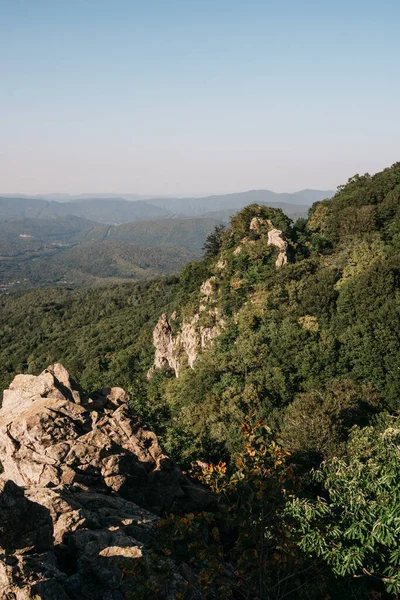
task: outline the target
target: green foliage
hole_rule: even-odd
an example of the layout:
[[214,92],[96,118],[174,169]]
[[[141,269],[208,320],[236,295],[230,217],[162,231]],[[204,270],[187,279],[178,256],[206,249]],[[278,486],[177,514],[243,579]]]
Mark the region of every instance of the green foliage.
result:
[[317,461],[335,456],[342,456],[346,449],[346,442],[349,431],[354,424],[361,425],[367,425],[371,418],[380,408],[379,398],[367,385],[359,386],[350,380],[330,380],[324,389],[312,390],[299,394],[296,399],[286,410],[280,435],[281,444],[293,453],[315,455]]
[[22,245],[11,243],[14,254],[0,264],[0,289],[11,290],[37,286],[58,285],[73,287],[83,287],[103,285],[107,283],[116,283],[131,280],[150,279],[165,274],[176,273],[186,264],[195,259],[196,255],[184,249],[165,247],[146,247],[125,243],[107,241],[93,242],[67,247],[60,244],[39,243],[29,240]]
[[247,419],[241,429],[241,450],[230,467],[221,461],[195,469],[195,475],[215,494],[216,504],[212,511],[181,516],[169,515],[156,526],[152,542],[151,558],[138,561],[135,576],[135,589],[146,590],[147,595],[138,597],[165,599],[168,595],[168,583],[173,581],[176,568],[187,575],[186,583],[177,592],[175,598],[190,600],[195,598],[214,599],[281,600],[289,596],[296,599],[319,599],[324,586],[314,582],[318,572],[299,550],[290,530],[282,523],[285,508],[296,483],[291,467],[286,464],[288,453],[281,450],[272,439],[270,429],[259,422],[252,426]]
[[282,516],[287,496],[292,493],[295,482],[291,467],[286,464],[288,454],[275,444],[271,436],[271,430],[260,421],[253,426],[247,419],[242,426],[242,450],[237,455],[233,464],[229,469],[224,463],[209,466],[203,472],[202,481],[209,485],[216,494],[226,513],[224,521],[235,533],[235,539],[232,547],[229,551],[229,558],[235,566],[237,592],[240,591],[245,598],[279,598],[288,593],[291,588],[293,593],[299,582],[294,579],[295,571],[300,576],[303,568],[299,554],[295,555],[295,545],[288,530],[282,528]]
[[[137,598],[165,597],[163,584],[174,574],[172,560],[183,568],[187,559],[196,576],[196,589],[188,587],[178,592],[184,598],[309,598],[376,598],[386,588],[388,594],[400,593],[399,558],[399,433],[397,418],[392,428],[376,425],[376,413],[400,410],[400,162],[374,176],[355,176],[330,200],[314,204],[309,219],[292,224],[281,211],[253,204],[232,218],[232,228],[215,230],[207,240],[205,259],[186,265],[178,277],[90,290],[47,289],[0,296],[0,361],[4,388],[17,372],[37,373],[53,361],[61,361],[87,389],[118,384],[129,391],[133,406],[155,430],[168,453],[187,464],[195,458],[215,463],[202,476],[216,494],[218,507],[214,514],[169,517],[158,533],[159,546],[150,562],[138,562]],[[217,324],[222,332],[207,351],[200,352],[193,369],[182,363],[178,378],[167,368],[157,371],[149,383],[144,377],[153,360],[152,329],[163,311],[170,317],[175,310],[178,316],[171,321],[175,337],[183,323],[195,318],[198,335]],[[115,264],[94,245],[79,259],[88,273],[116,275]],[[291,261],[277,270],[275,262],[278,249],[268,244],[269,220],[285,234]],[[200,292],[201,284],[212,277],[210,297]],[[128,272],[125,257],[118,253],[118,272]],[[160,264],[154,253],[142,258]],[[310,467],[318,468],[311,482]],[[43,251],[32,243],[31,252]],[[258,226],[249,227],[255,216]]]
[[349,235],[358,235],[385,227],[387,218],[392,219],[397,214],[398,206],[398,187],[400,183],[400,163],[396,163],[392,166],[373,176],[366,174],[362,176],[356,175],[350,179],[346,185],[339,187],[336,195],[330,200],[315,203],[310,213],[309,226],[310,231],[318,232],[332,242],[337,242]]
[[398,594],[400,590],[400,487],[399,482],[400,446],[399,419],[395,418],[383,431],[375,427],[354,430],[348,443],[347,456],[343,458],[335,458],[323,464],[320,470],[315,472],[314,479],[322,488],[321,496],[314,500],[296,498],[288,508],[288,513],[294,518],[300,538],[300,548],[306,553],[321,557],[333,570],[339,576],[351,575],[370,578],[370,585],[379,591],[383,586],[389,594]]
[[209,234],[202,249],[203,249],[204,253],[204,258],[207,260],[212,260],[216,258],[219,254],[221,250],[222,246],[222,236],[225,229],[225,225],[217,225],[212,233]]
[[112,385],[129,388],[134,395],[140,397],[145,393],[145,373],[153,361],[152,330],[162,311],[175,309],[174,298],[178,285],[177,277],[145,283],[126,284],[93,290],[72,290],[52,288],[0,296],[0,341],[1,389],[6,387],[17,373],[40,373],[47,365],[60,361],[87,390]]

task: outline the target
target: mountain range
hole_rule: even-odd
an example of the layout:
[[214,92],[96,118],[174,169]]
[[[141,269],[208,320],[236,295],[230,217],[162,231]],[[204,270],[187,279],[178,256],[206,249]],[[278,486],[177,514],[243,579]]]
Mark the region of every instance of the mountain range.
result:
[[109,197],[102,195],[86,195],[66,197],[66,195],[54,194],[42,197],[10,196],[0,197],[0,220],[29,217],[30,218],[52,218],[68,215],[72,215],[102,223],[115,224],[146,219],[155,219],[182,216],[188,217],[208,215],[213,212],[217,216],[222,214],[224,220],[248,204],[255,202],[284,210],[288,216],[301,214],[305,216],[310,206],[316,201],[331,197],[335,192],[328,190],[305,190],[293,193],[277,193],[267,190],[254,190],[245,192],[221,195],[215,195],[199,198],[181,198],[165,197],[146,199],[137,199],[132,195]]
[[154,198],[147,200],[120,197],[110,198],[99,195],[93,197],[83,194],[79,198],[56,194],[46,198],[15,196],[0,199],[0,289],[4,291],[34,286],[51,285],[86,286],[169,274],[181,269],[183,265],[200,257],[206,239],[220,223],[228,223],[231,216],[250,202],[282,209],[292,220],[306,216],[311,203],[331,195],[330,191],[306,190],[293,194],[277,194],[266,189],[204,198]]
[[[215,228],[206,241],[204,255],[176,275],[144,281],[124,281],[94,289],[48,287],[0,295],[0,388],[6,389],[0,415],[0,598],[91,600],[100,598],[156,600],[250,600],[352,600],[396,599],[400,592],[399,538],[400,398],[400,167],[399,163],[375,175],[353,176],[331,200],[315,202],[307,217],[294,223],[280,210],[253,203],[235,214],[228,228]],[[74,216],[32,222],[22,235],[17,221],[5,223],[2,232],[55,252],[51,262],[29,259],[26,264],[44,279],[61,263],[87,279],[109,275],[109,281],[140,264],[148,267],[177,259],[176,247],[145,248],[121,241],[156,227],[187,224],[198,219],[166,219],[119,225],[100,225]],[[172,232],[158,230],[159,240],[170,243]],[[44,241],[26,237],[41,229]]]

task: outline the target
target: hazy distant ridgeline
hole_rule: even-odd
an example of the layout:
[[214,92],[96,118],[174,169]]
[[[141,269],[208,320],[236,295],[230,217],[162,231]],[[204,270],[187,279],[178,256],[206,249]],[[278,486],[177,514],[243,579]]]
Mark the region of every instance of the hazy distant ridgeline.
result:
[[0,197],[0,220],[24,218],[54,218],[62,216],[71,215],[102,223],[113,224],[126,223],[141,220],[149,220],[180,216],[188,217],[195,216],[203,216],[213,212],[218,219],[228,220],[230,215],[247,205],[256,202],[278,208],[282,208],[286,214],[296,216],[305,214],[313,202],[333,196],[333,191],[305,190],[291,194],[287,193],[276,193],[266,190],[255,190],[246,192],[231,194],[210,196],[202,198],[153,198],[145,200],[138,200],[132,199],[132,195],[127,195],[128,200],[120,197],[111,198],[95,197],[67,201],[64,194],[61,202],[37,198],[19,197]]
[[89,286],[124,280],[147,278],[177,272],[187,263],[199,257],[206,239],[219,223],[229,223],[229,218],[249,202],[256,202],[280,208],[293,219],[306,215],[310,204],[316,199],[325,198],[330,192],[307,190],[293,194],[280,194],[262,190],[205,198],[165,198],[146,200],[98,197],[67,201],[63,194],[62,201],[22,197],[0,198],[0,291],[46,285]]
[[269,190],[253,190],[244,192],[221,195],[215,195],[199,198],[152,198],[146,202],[164,209],[178,214],[190,216],[201,215],[212,212],[229,209],[234,212],[241,209],[250,204],[257,203],[270,206],[276,208],[281,208],[290,216],[290,212],[300,208],[299,205],[306,211],[314,202],[334,196],[334,192],[330,190],[305,190],[293,193],[276,193]]
[[169,215],[167,210],[138,201],[132,202],[120,199],[90,199],[78,202],[62,202],[48,201],[35,198],[0,198],[0,220],[27,218],[54,219],[58,217],[71,215],[92,220],[97,222],[110,224],[147,219],[162,218]]

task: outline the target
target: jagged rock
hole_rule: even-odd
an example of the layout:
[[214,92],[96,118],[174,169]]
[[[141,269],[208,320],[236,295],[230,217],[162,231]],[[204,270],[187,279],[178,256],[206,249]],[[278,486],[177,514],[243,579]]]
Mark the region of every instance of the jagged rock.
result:
[[204,281],[201,286],[200,290],[202,295],[203,295],[202,302],[206,302],[211,298],[213,291],[213,282],[217,279],[215,278],[217,277],[213,276],[212,277]]
[[[214,275],[203,282],[200,288],[200,299],[198,309],[191,317],[184,320],[178,332],[175,335],[170,322],[177,319],[175,311],[171,316],[169,321],[166,314],[162,314],[153,332],[153,344],[155,348],[154,362],[147,374],[148,380],[152,377],[155,370],[168,366],[174,370],[176,377],[179,377],[180,370],[187,363],[192,369],[200,353],[210,347],[223,330],[225,324],[220,310],[217,305],[214,290],[214,285],[218,277]],[[275,262],[276,267],[279,268],[288,262],[288,242],[284,239],[283,232],[275,227],[271,220],[255,216],[250,222],[249,231],[260,236],[264,230],[267,236],[267,245],[277,247],[279,252]],[[246,246],[256,244],[255,240],[246,235],[232,253],[237,256]],[[226,268],[226,262],[219,258],[215,266],[219,278]],[[208,321],[213,321],[213,325],[207,326],[202,324],[201,315],[207,313]],[[231,279],[230,283],[232,288],[236,289],[240,287],[241,281]],[[259,210],[263,209],[260,205]]]
[[155,348],[154,364],[148,372],[147,375],[148,380],[153,374],[155,369],[159,369],[167,365],[169,365],[177,374],[179,367],[179,362],[176,358],[175,353],[175,347],[172,329],[165,313],[163,313],[153,331],[153,344]]
[[[73,381],[62,365],[56,364],[49,367],[39,376],[18,375],[5,393],[3,405],[0,411],[0,455],[4,471],[0,477],[0,600],[25,600],[33,597],[48,600],[122,600],[133,584],[133,568],[138,560],[145,560],[158,518],[156,512],[202,510],[209,504],[209,495],[202,487],[193,484],[163,452],[155,436],[131,412],[127,404],[128,396],[121,388],[105,388],[89,395]],[[171,581],[171,596],[176,583],[183,578],[178,573]]]
[[183,365],[187,363],[193,369],[195,361],[198,359],[200,352],[210,347],[213,342],[220,334],[224,326],[224,322],[221,316],[218,308],[211,308],[208,313],[209,318],[214,320],[214,324],[210,326],[203,326],[200,322],[200,314],[205,308],[204,304],[200,304],[199,309],[199,313],[196,313],[188,320],[183,321],[182,325],[176,336],[173,335],[172,329],[166,317],[165,313],[161,316],[153,332],[153,343],[155,347],[155,357],[153,365],[147,374],[147,379],[151,378],[155,370],[167,365],[175,371],[176,377],[179,377],[179,373]]
[[[0,535],[2,545],[0,559],[0,600],[39,598],[46,600],[61,599],[81,599],[94,600],[98,598],[123,598],[126,592],[132,585],[132,580],[123,580],[124,570],[144,556],[144,544],[150,537],[158,517],[119,497],[60,486],[51,489],[35,486],[23,489],[8,481],[1,486],[0,502],[2,518],[8,528],[12,529],[13,535],[6,533],[6,545],[2,527]],[[14,522],[17,514],[20,522]]]
[[[224,326],[224,322],[214,300],[213,287],[217,277],[213,276],[203,282],[200,288],[201,295],[198,310],[194,315],[183,321],[180,329],[175,336],[165,313],[162,314],[153,332],[153,344],[155,348],[155,356],[153,365],[147,373],[147,379],[151,378],[155,370],[167,365],[174,370],[177,378],[183,365],[187,363],[192,369],[200,353],[211,346],[214,340],[221,332]],[[210,326],[201,325],[200,314],[207,310],[209,319],[214,323]],[[171,315],[170,320],[176,320],[177,316],[175,312]]]
[[288,246],[286,240],[284,240],[282,231],[274,227],[271,221],[267,221],[270,228],[268,232],[268,245],[273,245],[279,249],[279,253],[275,263],[276,267],[279,268],[288,262],[288,256],[287,252]]
[[187,491],[191,485],[182,477],[180,469],[170,461],[159,446],[156,436],[143,425],[138,417],[133,416],[126,402],[128,397],[120,388],[104,389],[89,396],[71,380],[62,365],[53,365],[37,377],[26,375],[18,375],[4,394],[3,407],[0,411],[0,455],[5,477],[22,486],[38,485],[49,486],[78,484],[84,488],[113,491],[156,512],[175,506],[193,503],[193,499]]
[[[270,246],[274,246],[279,249],[279,253],[275,263],[276,268],[279,268],[288,262],[288,244],[283,236],[283,232],[274,226],[271,220],[254,216],[250,223],[249,230],[255,233],[260,234],[264,226],[268,233],[268,239],[267,244]],[[238,255],[247,244],[253,244],[256,242],[248,237],[244,237],[234,251],[234,255]]]

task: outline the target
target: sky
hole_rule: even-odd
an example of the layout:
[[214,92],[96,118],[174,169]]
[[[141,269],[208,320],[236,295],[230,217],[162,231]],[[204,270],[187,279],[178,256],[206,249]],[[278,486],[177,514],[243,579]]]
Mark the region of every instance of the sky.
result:
[[375,172],[400,160],[400,0],[126,0],[0,0],[0,193],[131,193],[165,195],[197,195],[267,188],[276,191],[293,191],[305,188],[334,189],[356,173]]

